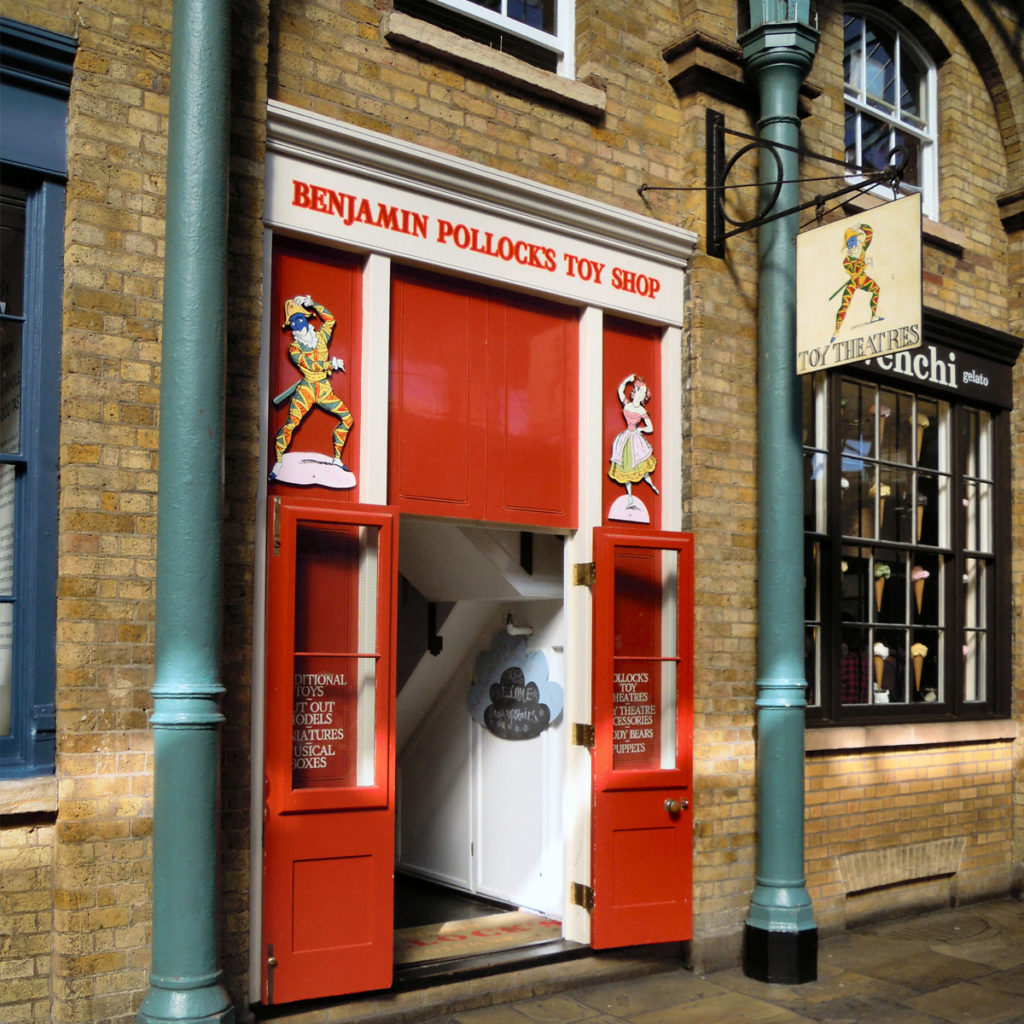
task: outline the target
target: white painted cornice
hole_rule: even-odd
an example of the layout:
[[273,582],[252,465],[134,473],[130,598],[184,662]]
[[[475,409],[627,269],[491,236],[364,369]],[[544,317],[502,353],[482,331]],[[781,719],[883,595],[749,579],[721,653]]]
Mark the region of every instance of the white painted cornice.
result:
[[687,267],[698,238],[693,232],[621,209],[413,143],[403,141],[272,100],[268,104],[267,151],[375,180],[384,181],[423,195],[456,203],[537,227],[554,228],[581,239],[683,269]]

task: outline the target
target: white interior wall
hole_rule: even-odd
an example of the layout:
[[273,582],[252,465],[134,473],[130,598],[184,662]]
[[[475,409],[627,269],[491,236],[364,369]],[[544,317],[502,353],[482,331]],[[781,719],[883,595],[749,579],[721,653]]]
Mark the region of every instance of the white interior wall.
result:
[[[446,642],[468,651],[411,734],[398,758],[398,867],[474,892],[558,917],[563,915],[562,805],[565,741],[564,714],[535,740],[508,741],[493,736],[471,718],[466,705],[476,655],[488,647],[494,634],[505,627],[507,611],[514,610],[515,624],[532,626],[535,631],[527,646],[545,649],[551,679],[563,683],[564,618],[561,601],[541,600],[514,603],[489,603],[493,613],[471,641],[442,633]],[[467,628],[473,617],[456,618],[456,628]]]

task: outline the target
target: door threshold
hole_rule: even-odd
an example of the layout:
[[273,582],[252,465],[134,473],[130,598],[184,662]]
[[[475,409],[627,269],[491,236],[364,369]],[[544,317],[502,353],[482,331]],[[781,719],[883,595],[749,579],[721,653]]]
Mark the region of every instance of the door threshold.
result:
[[[451,972],[446,976],[410,978],[407,970],[397,971],[391,989],[271,1006],[253,1004],[239,1015],[239,1024],[274,1021],[284,1024],[416,1024],[486,1005],[496,1005],[575,988],[679,969],[689,965],[689,942],[597,951],[565,940],[554,940],[541,946],[522,947],[523,958],[513,963],[506,956],[517,951],[501,950],[501,962],[488,966],[463,961],[460,975],[456,961],[437,961],[409,966],[425,973],[440,967]],[[490,983],[478,980],[489,975]]]
[[474,954],[436,959],[417,963],[395,964],[392,991],[401,991],[472,979],[481,975],[521,969],[580,958],[592,952],[588,945],[561,939],[554,939],[516,947]]

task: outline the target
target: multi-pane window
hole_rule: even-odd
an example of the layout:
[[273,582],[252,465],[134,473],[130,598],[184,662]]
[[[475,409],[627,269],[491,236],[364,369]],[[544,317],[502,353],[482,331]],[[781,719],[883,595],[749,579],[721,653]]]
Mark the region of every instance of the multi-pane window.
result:
[[975,716],[996,711],[997,533],[997,414],[964,401],[849,375],[818,375],[804,377],[805,497],[805,662],[809,705],[826,720],[933,714]]
[[574,32],[574,4],[567,0],[395,0],[395,9],[431,22],[441,27],[516,57],[534,65],[567,76],[574,74],[573,36]]
[[62,286],[67,96],[75,50],[74,40],[0,17],[0,109],[0,258],[0,776],[11,777],[51,772],[54,764],[55,728],[57,508]]
[[25,190],[0,183],[0,736],[10,736],[12,729],[13,630],[15,607],[15,529],[16,523],[15,488],[20,459],[22,337],[24,320]]
[[847,162],[868,169],[882,169],[890,163],[890,153],[900,145],[908,152],[903,181],[904,188],[922,193],[923,208],[926,215],[937,218],[935,175],[935,92],[933,68],[903,32],[875,18],[848,11],[844,17],[845,146]]

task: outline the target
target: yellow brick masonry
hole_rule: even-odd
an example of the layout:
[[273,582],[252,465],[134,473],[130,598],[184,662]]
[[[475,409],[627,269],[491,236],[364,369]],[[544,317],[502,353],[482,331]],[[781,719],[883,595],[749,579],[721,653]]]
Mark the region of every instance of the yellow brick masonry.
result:
[[[884,871],[848,891],[838,861],[852,854],[877,854],[914,844],[958,838],[967,840],[956,877],[944,879],[944,897],[965,900],[1009,889],[1011,866],[1011,835],[1005,826],[1010,818],[1013,787],[1011,746],[1003,743],[912,749],[897,753],[876,750],[838,755],[814,754],[808,757],[805,836],[808,883],[814,895],[816,918],[820,929],[833,931],[847,924],[847,897],[864,889],[880,888],[889,881]],[[919,878],[906,881],[921,881],[949,873],[944,865],[925,866]],[[891,891],[881,895],[882,902],[892,898]]]
[[75,32],[79,47],[70,102],[63,354],[60,533],[58,595],[58,770],[60,796],[54,863],[53,1019],[57,1021],[132,1020],[148,978],[151,887],[151,740],[147,719],[152,671],[156,512],[157,426],[170,28],[170,4],[118,3],[75,7]]

